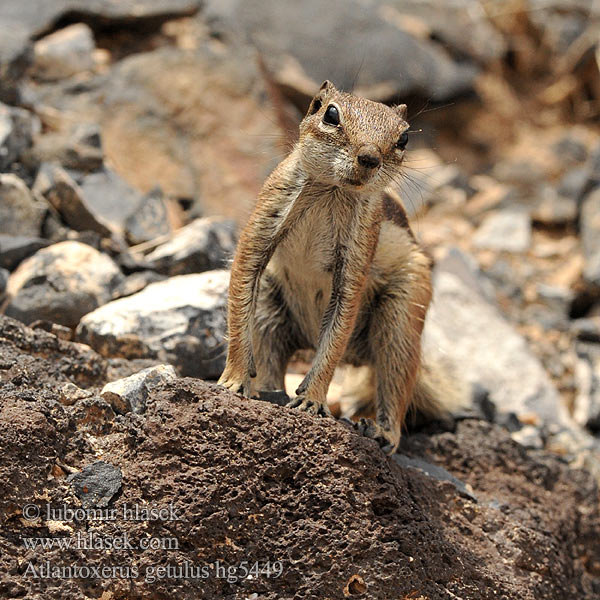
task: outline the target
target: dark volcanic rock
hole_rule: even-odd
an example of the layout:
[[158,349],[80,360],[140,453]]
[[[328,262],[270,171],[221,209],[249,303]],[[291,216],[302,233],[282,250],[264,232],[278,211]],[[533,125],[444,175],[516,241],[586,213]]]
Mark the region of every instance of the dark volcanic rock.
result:
[[121,487],[122,483],[122,474],[120,469],[103,461],[98,461],[85,467],[81,472],[70,475],[67,480],[73,485],[76,495],[81,501],[85,509],[94,506],[101,508],[106,507],[112,498],[117,494]]
[[[150,394],[146,415],[118,417],[107,432],[97,429],[93,439],[79,431],[75,418],[84,399],[67,408],[57,402],[59,382],[86,365],[103,362],[96,354],[44,332],[35,332],[0,316],[0,351],[14,366],[0,369],[0,446],[4,450],[0,474],[0,570],[0,594],[42,600],[81,600],[104,593],[144,600],[261,598],[265,600],[343,598],[344,590],[364,590],[362,597],[390,600],[407,597],[460,598],[472,600],[593,598],[600,592],[599,506],[597,486],[587,472],[569,469],[562,461],[544,453],[527,451],[497,427],[473,419],[460,422],[455,432],[430,432],[405,437],[402,444],[410,465],[437,465],[434,479],[413,467],[404,468],[381,453],[374,442],[361,437],[341,423],[241,397],[204,382],[189,379],[172,381]],[[109,518],[45,519],[45,506],[80,508],[62,469],[83,469],[74,479],[81,479],[94,461],[99,446],[114,478]],[[127,539],[133,546],[129,550],[47,549],[42,554],[25,549],[22,537],[90,536],[96,539]],[[108,577],[72,578],[39,576],[47,562],[56,567],[118,565],[126,569]],[[39,506],[42,519],[21,520],[23,505]],[[262,570],[250,579],[243,572],[242,561],[258,562]],[[454,487],[462,481],[478,498],[477,504]],[[138,543],[155,538],[169,542],[142,548]],[[99,383],[106,374],[101,369],[87,381]],[[52,375],[53,364],[64,368]],[[32,376],[23,377],[24,364]]]
[[7,292],[10,301],[6,309],[6,314],[27,323],[40,319],[50,320],[73,328],[78,323],[80,318],[111,299],[113,292],[121,282],[123,277],[117,265],[106,255],[85,244],[73,241],[65,241],[43,249],[24,261],[10,277]]
[[176,232],[172,239],[159,246],[145,257],[149,267],[161,273],[173,276],[182,274],[203,272],[209,270],[226,268],[234,253],[236,242],[236,227],[233,221],[212,217],[196,219],[196,220]]

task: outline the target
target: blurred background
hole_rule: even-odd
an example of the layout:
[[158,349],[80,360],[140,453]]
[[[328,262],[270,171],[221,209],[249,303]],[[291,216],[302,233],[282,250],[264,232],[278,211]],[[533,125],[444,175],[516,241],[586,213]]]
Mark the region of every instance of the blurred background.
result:
[[[294,143],[299,121],[323,79],[331,79],[337,87],[386,103],[407,103],[411,131],[401,192],[416,234],[436,259],[436,295],[428,326],[428,344],[454,357],[479,391],[478,404],[491,420],[501,420],[525,446],[551,448],[598,470],[600,419],[600,3],[596,0],[303,0],[1,0],[0,9],[0,283],[3,313],[89,344],[107,356],[170,361],[181,374],[215,378],[222,367],[226,276],[218,273],[233,251],[237,227],[245,222],[264,179]],[[183,300],[198,296],[193,311]]]

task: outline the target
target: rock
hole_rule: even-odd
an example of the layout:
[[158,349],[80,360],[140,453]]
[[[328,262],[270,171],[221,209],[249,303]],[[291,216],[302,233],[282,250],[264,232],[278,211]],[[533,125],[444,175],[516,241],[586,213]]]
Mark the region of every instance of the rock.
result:
[[97,395],[88,395],[90,396],[78,399],[69,412],[75,422],[77,428],[80,432],[94,436],[106,435],[110,433],[114,430],[114,422],[116,415],[111,405],[105,400]]
[[444,270],[443,261],[434,270],[434,295],[432,304],[427,316],[424,335],[424,354],[436,356],[440,354],[451,358],[458,366],[459,375],[473,385],[478,385],[489,391],[490,397],[499,412],[513,412],[517,415],[534,413],[538,415],[545,424],[554,423],[564,426],[574,426],[555,389],[539,361],[528,348],[525,340],[500,314],[498,310],[482,297],[477,289],[464,282],[455,274]]
[[101,219],[114,232],[124,236],[127,221],[131,214],[139,209],[143,201],[142,196],[114,171],[108,168],[84,176],[80,185],[85,202],[97,219]]
[[10,166],[22,156],[25,151],[31,146],[34,135],[38,134],[41,127],[39,118],[28,111],[21,108],[5,105],[0,103],[0,172],[8,170]]
[[76,23],[54,32],[38,40],[34,45],[34,57],[31,72],[34,77],[44,80],[55,80],[69,77],[82,72],[92,70],[94,66],[93,50],[96,48],[92,31],[85,23]]
[[[415,3],[410,0],[391,0],[379,8],[378,12],[386,20],[402,29],[409,31],[413,29],[412,24],[416,20],[425,27],[424,34],[442,42],[451,52],[469,57],[479,63],[485,63],[502,57],[506,50],[506,43],[499,32],[486,17],[485,11],[476,7],[467,0],[460,0],[450,3],[443,3],[436,0],[427,0]],[[466,30],[470,35],[463,35]]]
[[20,0],[3,0],[0,4],[0,21],[3,25],[3,31],[0,37],[0,100],[15,103],[19,97],[17,83],[33,59],[33,49],[31,41],[42,33],[52,30],[58,23],[75,19],[85,22],[93,28],[104,31],[108,27],[123,27],[154,31],[163,22],[175,17],[189,16],[197,12],[201,4],[200,0],[122,0],[115,2],[103,0],[28,0],[24,3]]
[[567,197],[575,201],[579,204],[589,187],[589,180],[590,174],[588,168],[584,167],[577,167],[567,171],[561,179],[558,185],[557,191],[560,197]]
[[172,229],[167,205],[162,192],[159,188],[155,188],[142,198],[138,206],[129,216],[125,222],[125,228],[127,232],[127,237],[131,244],[139,244],[147,241],[154,240],[163,236],[167,236],[172,233]]
[[99,129],[97,125],[90,124],[77,126],[74,131],[66,134],[61,132],[51,132],[37,137],[30,153],[30,160],[35,164],[59,162],[64,168],[87,172],[99,170],[103,164],[104,156],[100,138]]
[[59,391],[60,397],[60,401],[63,405],[70,406],[76,403],[78,401],[90,397],[93,393],[90,391],[82,389],[73,383],[67,382],[61,386]]
[[101,508],[106,507],[114,496],[118,493],[121,488],[122,482],[122,474],[120,469],[104,461],[98,461],[86,467],[80,472],[70,475],[67,479],[73,487],[77,496],[81,501],[84,508],[96,507]]
[[600,317],[595,318],[580,318],[576,319],[571,322],[571,330],[579,340],[596,343],[600,343]]
[[[387,100],[406,97],[416,94],[437,101],[446,100],[470,90],[477,68],[468,61],[455,61],[443,47],[427,39],[417,39],[396,24],[396,19],[389,19],[389,11],[380,10],[356,0],[330,0],[325,9],[319,0],[309,0],[302,2],[268,0],[232,0],[225,3],[212,0],[207,3],[204,13],[214,34],[253,43],[261,53],[282,89],[296,97],[300,94],[306,99],[314,94],[323,80],[329,79],[340,88],[348,90],[357,89],[372,99]],[[323,62],[322,56],[336,56],[337,60]]]
[[176,379],[177,375],[172,365],[160,365],[150,367],[126,378],[111,382],[105,385],[100,394],[103,399],[110,403],[115,411],[120,414],[125,414],[129,412],[140,414],[144,413],[146,409],[146,401],[150,392],[162,383]]
[[0,174],[0,233],[15,236],[25,236],[36,237],[40,235],[41,227],[47,208],[34,198],[24,182],[14,174]]
[[405,468],[410,468],[418,470],[428,476],[438,481],[445,481],[451,483],[460,494],[466,497],[473,502],[477,502],[477,498],[473,494],[472,490],[442,467],[431,463],[420,458],[413,458],[400,454],[395,454],[392,458],[396,463]]
[[538,428],[532,425],[527,425],[511,433],[511,437],[514,441],[527,448],[541,450],[544,446],[544,441]]
[[133,295],[141,291],[152,283],[163,281],[166,277],[153,271],[147,270],[132,273],[125,278],[119,286],[115,289],[114,294],[115,299]]
[[34,190],[44,195],[54,208],[69,226],[78,231],[94,231],[103,236],[110,236],[112,231],[110,223],[90,205],[84,192],[64,169],[55,165],[47,164],[42,167],[39,173],[34,186]]
[[539,199],[533,211],[531,216],[534,222],[550,227],[563,226],[575,223],[578,215],[578,204],[576,198],[569,196],[560,195],[557,190],[552,186],[547,184],[540,187],[538,193]]
[[[21,598],[48,599],[47,579],[23,574],[43,567],[106,567],[106,553],[78,547],[45,549],[42,562],[23,545],[22,538],[49,534],[23,518],[24,506],[77,509],[77,502],[58,470],[84,469],[73,477],[84,506],[108,500],[106,518],[65,519],[73,539],[114,539],[115,534],[134,543],[151,535],[169,541],[169,548],[151,546],[139,552],[139,577],[98,579],[97,595],[126,597],[134,580],[139,600],[161,597],[194,598],[339,598],[356,573],[368,590],[361,596],[385,600],[408,597],[416,590],[426,598],[543,598],[547,600],[595,597],[600,578],[593,565],[599,564],[600,509],[596,483],[586,470],[570,468],[561,457],[519,446],[500,428],[472,418],[457,423],[455,430],[403,435],[409,467],[384,456],[374,443],[332,419],[319,419],[300,412],[241,397],[208,383],[190,379],[173,380],[149,393],[146,414],[113,418],[110,431],[91,434],[86,423],[78,425],[77,408],[93,399],[84,399],[67,408],[54,401],[58,393],[55,379],[60,368],[74,374],[91,352],[0,316],[0,356],[19,362],[20,384],[5,383],[6,371],[0,369],[0,446],[4,452],[0,467],[0,566],[3,590],[19,590]],[[196,566],[201,555],[203,565],[229,566],[282,558],[280,577],[253,577],[231,581],[217,575],[203,579],[200,593],[197,578],[172,576],[146,582],[156,565]],[[84,600],[89,596],[89,578],[55,579],[50,597]],[[92,472],[106,472],[107,491],[96,489],[96,478],[85,479]],[[87,384],[97,386],[105,375],[98,373]],[[153,508],[156,521],[143,517],[146,508]],[[90,467],[100,450],[104,464]],[[26,381],[22,373],[24,365],[33,376]],[[458,491],[456,481],[463,484],[467,494]]]
[[573,417],[576,422],[596,433],[600,432],[600,348],[595,344],[578,342],[576,346],[577,354],[577,360],[575,366],[575,378],[577,391],[574,403]]
[[584,279],[590,284],[596,287],[600,287],[600,186],[588,194],[584,200],[582,206],[580,220],[580,225],[581,235],[584,257]]
[[40,329],[47,332],[51,333],[58,338],[62,340],[68,341],[72,341],[73,335],[73,331],[68,327],[50,321],[44,320],[37,320],[30,323],[31,329]]
[[[93,77],[82,90],[79,86],[76,94],[64,94],[56,85],[35,89],[33,105],[40,104],[70,116],[77,122],[94,121],[100,125],[106,161],[136,190],[146,195],[159,185],[167,198],[183,199],[192,205],[194,216],[220,215],[239,219],[240,209],[251,208],[266,177],[281,158],[280,138],[272,117],[272,107],[266,101],[263,83],[257,72],[254,53],[221,45],[217,51],[211,41],[196,41],[197,50],[165,46],[151,52],[134,53],[115,63],[108,73]],[[139,205],[139,197],[126,217]],[[262,158],[258,169],[257,154]]]
[[6,289],[7,284],[10,273],[5,269],[3,268],[0,268],[0,299],[2,298]]
[[217,378],[225,365],[226,345],[225,341],[226,321],[225,312],[229,273],[225,271],[209,271],[204,273],[178,276],[150,285],[137,294],[108,303],[86,316],[76,330],[77,339],[88,344],[105,356],[144,357],[155,358],[174,365],[180,374],[206,378]]
[[159,246],[145,257],[148,267],[158,272],[173,276],[182,274],[202,272],[209,270],[226,268],[233,257],[236,243],[235,223],[229,220],[212,217],[208,217],[195,220],[175,233],[172,239]]
[[478,248],[517,253],[524,253],[529,249],[531,242],[531,218],[527,212],[513,209],[507,209],[487,216],[473,237],[473,243]]
[[72,241],[65,241],[43,249],[21,263],[9,279],[7,291],[10,300],[5,313],[26,323],[39,319],[45,319],[71,327],[76,326],[81,317],[110,300],[114,290],[124,278],[115,263],[106,255],[85,244]]
[[40,249],[49,245],[49,242],[41,238],[0,234],[0,266],[11,271],[15,269],[21,261],[35,253]]

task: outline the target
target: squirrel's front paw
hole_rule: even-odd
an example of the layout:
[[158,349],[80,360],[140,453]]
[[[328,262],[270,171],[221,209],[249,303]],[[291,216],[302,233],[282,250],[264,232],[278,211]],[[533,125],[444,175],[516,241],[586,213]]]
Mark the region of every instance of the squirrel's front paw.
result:
[[250,393],[250,376],[241,376],[230,373],[226,370],[221,376],[218,382],[219,385],[248,397]]
[[391,430],[384,428],[378,423],[371,419],[362,418],[357,422],[354,425],[357,431],[364,436],[375,440],[386,454],[393,454],[397,449],[400,439],[400,435]]
[[287,405],[288,407],[306,411],[307,413],[324,417],[331,416],[331,412],[326,402],[326,401],[313,400],[301,395],[291,400]]

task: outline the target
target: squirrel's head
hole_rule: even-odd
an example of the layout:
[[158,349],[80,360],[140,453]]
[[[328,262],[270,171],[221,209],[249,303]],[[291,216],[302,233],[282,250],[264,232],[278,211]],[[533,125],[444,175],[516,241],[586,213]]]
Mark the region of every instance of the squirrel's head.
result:
[[307,113],[300,125],[300,149],[303,166],[312,178],[324,183],[355,190],[364,189],[383,189],[399,173],[408,139],[405,104],[391,107],[346,93],[338,91],[331,82],[325,81],[311,103]]

